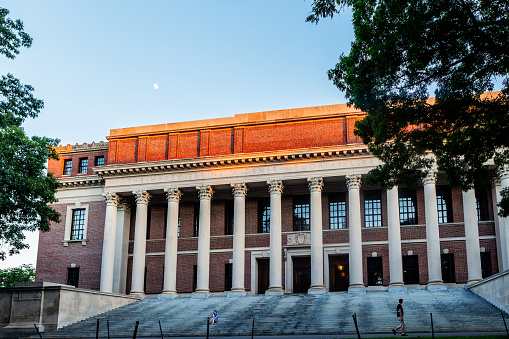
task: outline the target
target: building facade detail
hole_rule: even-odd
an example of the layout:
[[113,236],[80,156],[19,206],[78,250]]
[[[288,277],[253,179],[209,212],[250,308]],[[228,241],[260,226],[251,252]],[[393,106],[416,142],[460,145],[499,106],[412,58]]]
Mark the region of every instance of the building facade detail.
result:
[[[476,188],[465,192],[448,185],[444,173],[434,168],[412,188],[401,186],[386,190],[363,183],[363,177],[380,163],[353,132],[355,122],[363,118],[363,113],[341,105],[328,106],[240,115],[228,118],[112,130],[106,142],[56,148],[61,160],[49,160],[48,169],[63,184],[57,193],[58,203],[53,205],[63,216],[61,225],[54,225],[49,233],[41,234],[36,279],[103,291],[138,295],[157,294],[174,297],[186,292],[197,298],[225,292],[233,298],[251,293],[273,295],[288,293],[325,293],[331,291],[364,292],[371,289],[385,289],[393,293],[413,287],[439,289],[473,283],[509,267],[509,221],[497,215],[501,189],[509,187],[509,167],[500,168],[492,190]],[[489,162],[488,167],[495,172],[495,165]]]

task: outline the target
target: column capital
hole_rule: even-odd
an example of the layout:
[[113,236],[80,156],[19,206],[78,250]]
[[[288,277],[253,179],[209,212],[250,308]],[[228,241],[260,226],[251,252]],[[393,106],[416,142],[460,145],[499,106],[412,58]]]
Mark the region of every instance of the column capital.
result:
[[283,183],[281,179],[278,179],[274,180],[268,180],[267,183],[269,186],[268,191],[269,189],[270,194],[277,194],[281,195],[283,191],[284,185],[283,187]]
[[163,189],[165,190],[163,191],[166,192],[166,197],[168,202],[179,202],[183,193],[176,187],[171,187]]
[[324,183],[323,182],[323,178],[321,177],[311,177],[307,179],[308,185],[310,191],[316,191],[321,192],[323,188]]
[[135,196],[136,203],[139,204],[143,204],[148,205],[148,203],[152,195],[145,190],[138,190],[132,192]]
[[424,186],[425,185],[432,184],[436,184],[437,178],[437,170],[435,169],[431,169],[422,180]]
[[122,199],[116,193],[112,192],[108,192],[106,193],[102,193],[102,195],[105,199],[106,204],[110,206],[117,206],[121,203]]
[[362,176],[359,174],[354,174],[350,175],[347,175],[345,176],[347,181],[347,186],[349,190],[354,189],[360,189],[361,185],[361,181]]
[[233,195],[236,197],[241,197],[245,198],[247,194],[248,189],[247,185],[243,182],[239,182],[241,183],[231,183],[230,185],[232,188]]
[[131,211],[131,207],[127,202],[123,201],[121,201],[118,206],[118,210],[124,211],[128,213],[132,212]]
[[505,164],[505,165],[498,167],[497,170],[498,178],[501,180],[509,179],[509,165]]
[[199,191],[198,194],[200,200],[204,199],[208,199],[209,201],[214,193],[214,192],[211,186],[209,185],[203,185],[201,186],[196,186],[196,189]]

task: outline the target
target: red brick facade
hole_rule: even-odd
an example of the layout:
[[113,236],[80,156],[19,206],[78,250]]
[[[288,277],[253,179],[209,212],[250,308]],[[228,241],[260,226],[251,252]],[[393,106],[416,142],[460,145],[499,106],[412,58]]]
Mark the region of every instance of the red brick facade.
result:
[[[80,175],[93,176],[97,157],[104,157],[104,166],[195,158],[282,151],[359,144],[360,140],[353,134],[354,122],[363,117],[357,111],[350,115],[331,113],[329,117],[300,118],[294,111],[293,118],[282,121],[266,118],[273,123],[255,123],[246,118],[243,123],[192,128],[188,126],[163,131],[156,127],[153,132],[113,131],[107,147],[90,150],[69,147],[59,148],[60,160],[50,160],[47,170],[59,178],[79,179]],[[99,194],[89,201],[86,195],[75,199],[80,203],[58,203],[53,206],[61,215],[62,222],[51,226],[51,231],[40,235],[36,280],[66,283],[68,268],[72,265],[80,268],[79,287],[98,290],[100,281],[104,223],[106,207]],[[232,200],[231,189],[224,188],[211,199],[210,292],[221,292],[225,290],[225,266],[232,258],[233,236],[225,234],[225,199]],[[146,245],[146,294],[162,293],[163,283],[167,205],[162,192],[149,202],[149,228]],[[195,206],[198,202],[198,196],[187,196],[180,202],[180,221],[177,269],[177,292],[182,293],[193,292],[193,266],[197,263],[198,238],[194,236],[195,220]],[[467,283],[467,270],[463,218],[462,191],[454,186],[450,191],[452,222],[440,224],[441,252],[454,254],[456,283]],[[364,285],[368,285],[367,267],[369,258],[375,255],[382,258],[383,270],[383,286],[389,286],[389,269],[387,197],[384,191],[380,191],[382,210],[382,227],[364,227],[364,193],[378,188],[362,186],[360,195],[362,228]],[[417,224],[401,226],[402,255],[418,255],[419,283],[425,285],[428,279],[424,195],[422,185],[416,192]],[[258,200],[269,197],[268,191],[259,189],[255,195],[246,197],[245,278],[245,289],[251,291],[251,256],[253,251],[268,250],[270,245],[270,234],[258,233],[259,219]],[[338,192],[345,193],[348,209],[348,192],[343,180],[342,185],[326,186],[322,194],[323,243],[325,248],[349,243],[348,229],[329,230],[329,195]],[[287,244],[286,234],[294,232],[294,196],[310,195],[306,184],[290,185],[283,192],[281,203],[283,247],[291,250],[292,246]],[[72,241],[63,243],[68,206],[81,206],[88,205],[88,222],[86,242]],[[492,194],[487,194],[488,220],[479,223],[480,246],[490,253],[492,274],[498,272]],[[131,287],[133,242],[135,234],[136,205],[132,197],[126,200],[132,207],[129,240],[127,279],[127,294]],[[78,175],[79,160],[88,158],[88,171]],[[71,175],[63,176],[64,160],[72,160]],[[62,190],[62,201],[72,201],[70,190]],[[282,265],[284,285],[286,268],[284,258]],[[325,106],[324,110],[333,111],[335,106]],[[73,190],[81,190],[77,183]]]

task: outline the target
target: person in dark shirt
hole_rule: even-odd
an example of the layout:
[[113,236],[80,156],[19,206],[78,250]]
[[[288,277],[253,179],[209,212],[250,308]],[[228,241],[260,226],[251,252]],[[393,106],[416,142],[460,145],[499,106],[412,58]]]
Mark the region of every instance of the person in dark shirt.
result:
[[399,302],[397,306],[397,317],[398,317],[400,321],[400,325],[393,329],[392,330],[393,334],[396,335],[397,330],[401,328],[402,330],[402,336],[407,336],[406,332],[405,331],[405,324],[403,306],[402,308],[403,299],[399,299]]

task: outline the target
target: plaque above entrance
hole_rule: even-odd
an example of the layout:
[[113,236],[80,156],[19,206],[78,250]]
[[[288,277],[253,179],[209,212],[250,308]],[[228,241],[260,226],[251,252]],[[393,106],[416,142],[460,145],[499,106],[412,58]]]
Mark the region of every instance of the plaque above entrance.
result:
[[287,245],[310,245],[311,243],[311,234],[309,233],[297,233],[293,234],[288,234],[287,237]]

